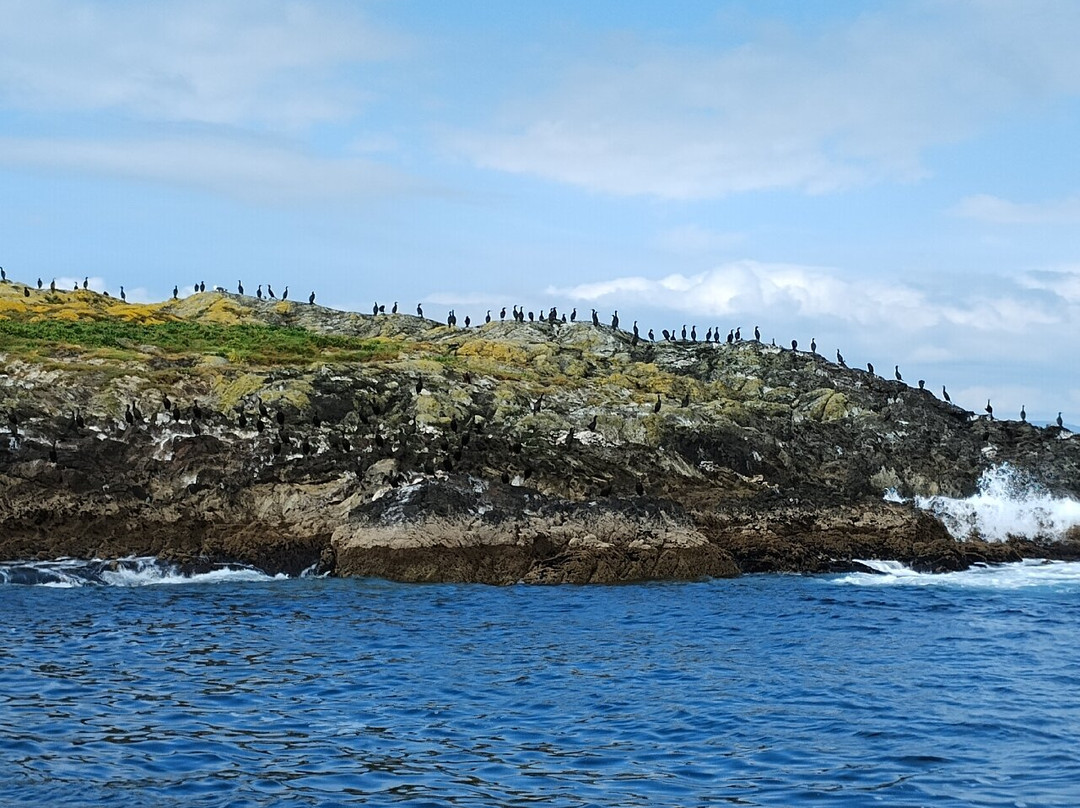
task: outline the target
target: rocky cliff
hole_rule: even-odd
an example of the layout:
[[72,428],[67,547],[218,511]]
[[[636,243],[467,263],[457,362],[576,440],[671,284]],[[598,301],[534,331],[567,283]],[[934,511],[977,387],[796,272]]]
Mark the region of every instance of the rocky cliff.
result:
[[1009,461],[1055,493],[1080,496],[1080,440],[1067,431],[979,417],[898,381],[838,366],[819,355],[758,343],[648,342],[623,331],[587,323],[495,322],[467,329],[400,314],[360,315],[310,305],[209,292],[159,304],[133,305],[88,291],[48,292],[5,282],[0,293],[0,559],[154,555],[190,564],[230,560],[295,574],[306,568],[415,581],[594,582],[735,575],[747,571],[817,571],[851,568],[857,558],[890,558],[938,571],[1029,554],[1073,555],[1076,543],[985,543],[975,535],[956,541],[933,516],[882,498],[890,487],[903,495],[969,496],[986,467]]

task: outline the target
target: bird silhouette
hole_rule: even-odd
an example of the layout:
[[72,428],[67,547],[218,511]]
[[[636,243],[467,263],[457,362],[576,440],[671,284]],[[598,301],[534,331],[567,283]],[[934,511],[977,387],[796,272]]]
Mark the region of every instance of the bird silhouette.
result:
[[894,365],[894,374],[896,380],[902,382],[903,380],[902,376],[898,368],[898,365]]
[[993,408],[991,404],[990,399],[988,399],[986,407],[984,408],[986,413],[988,414],[990,420],[993,420]]
[[943,397],[946,402],[951,403],[951,398],[947,391],[945,386],[943,385],[942,389],[942,393]]

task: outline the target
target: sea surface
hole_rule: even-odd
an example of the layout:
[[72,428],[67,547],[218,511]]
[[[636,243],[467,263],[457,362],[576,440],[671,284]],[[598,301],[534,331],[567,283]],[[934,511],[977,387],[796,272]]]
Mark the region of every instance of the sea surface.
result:
[[762,575],[710,582],[580,587],[401,585],[376,580],[272,579],[253,571],[224,570],[187,579],[144,560],[120,565],[0,564],[0,805],[295,806],[305,805],[550,806],[1036,806],[1080,804],[1080,564],[1035,562],[935,576],[918,575],[897,564],[877,563],[878,574],[807,576]]

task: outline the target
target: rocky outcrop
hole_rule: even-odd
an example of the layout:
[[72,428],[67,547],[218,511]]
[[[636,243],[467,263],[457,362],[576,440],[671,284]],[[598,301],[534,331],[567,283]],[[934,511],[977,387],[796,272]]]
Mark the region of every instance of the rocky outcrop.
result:
[[234,560],[294,575],[307,568],[416,581],[580,583],[733,575],[757,571],[823,571],[856,568],[858,559],[890,558],[935,571],[1047,553],[1042,543],[956,541],[932,515],[881,500],[886,488],[913,495],[969,496],[986,467],[1010,461],[1055,494],[1080,496],[1080,439],[1063,430],[978,418],[919,389],[832,364],[820,356],[759,344],[650,343],[592,324],[494,323],[467,330],[404,315],[362,315],[210,292],[154,306],[131,306],[87,292],[24,297],[21,285],[0,285],[0,417],[11,416],[0,444],[0,559],[155,555],[182,562]]

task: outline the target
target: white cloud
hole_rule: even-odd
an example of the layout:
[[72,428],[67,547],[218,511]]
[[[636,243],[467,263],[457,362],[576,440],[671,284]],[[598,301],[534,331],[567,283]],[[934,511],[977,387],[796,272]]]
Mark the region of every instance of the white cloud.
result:
[[47,111],[112,111],[149,121],[190,121],[229,125],[266,125],[291,129],[353,115],[368,95],[347,72],[356,65],[391,58],[405,46],[401,37],[373,26],[356,11],[355,5],[339,2],[314,4],[280,0],[251,3],[240,0],[181,0],[167,3],[79,0],[3,0],[0,4],[0,96],[8,107]]
[[1021,277],[1020,284],[1026,288],[1047,291],[1073,305],[1080,305],[1080,269],[1061,268],[1052,270],[1032,271]]
[[611,194],[647,194],[670,199],[699,199],[758,189],[795,188],[815,194],[886,178],[913,179],[925,174],[920,158],[927,148],[966,137],[988,122],[1057,97],[1080,93],[1080,4],[1050,0],[1019,4],[974,1],[947,3],[913,0],[830,26],[798,31],[767,27],[740,46],[694,51],[656,48],[647,43],[620,44],[591,63],[581,63],[567,70],[548,93],[535,93],[509,106],[493,131],[460,133],[455,145],[483,167],[545,178]]
[[15,168],[118,177],[183,185],[261,203],[366,197],[419,188],[417,183],[393,170],[359,158],[324,158],[274,144],[247,140],[204,138],[116,141],[55,140],[0,138],[0,165]]
[[965,198],[951,211],[957,215],[995,224],[1080,224],[1080,197],[1072,197],[1060,200],[1038,203],[1017,203],[989,195],[976,195]]
[[799,265],[737,261],[691,276],[676,274],[654,279],[639,276],[619,278],[546,291],[577,301],[615,303],[629,309],[631,304],[720,317],[749,312],[776,312],[787,318],[803,318],[868,328],[888,327],[904,334],[946,325],[978,332],[1022,333],[1032,326],[1067,323],[1080,318],[1080,313],[1069,308],[1068,288],[1052,304],[1024,295],[1021,286],[1011,287],[997,298],[972,293],[958,304],[953,296],[947,304],[915,286],[899,282],[852,278],[834,269]]

